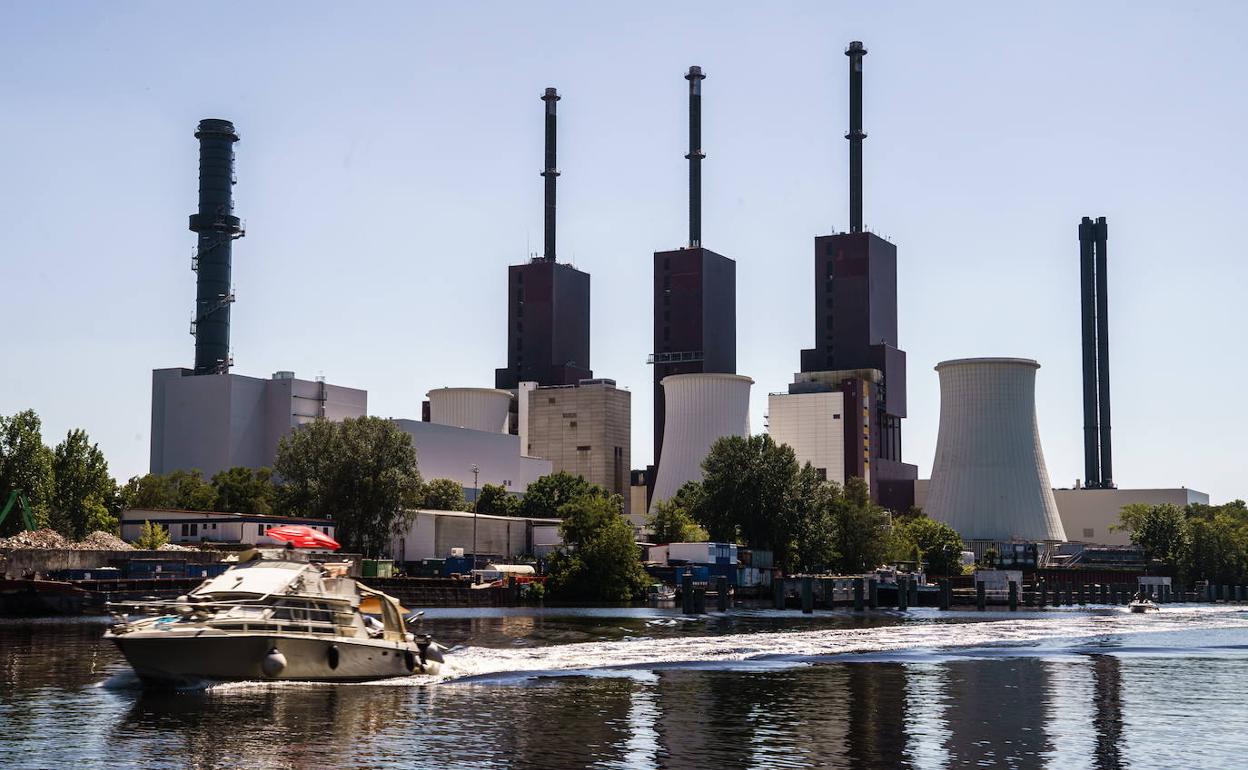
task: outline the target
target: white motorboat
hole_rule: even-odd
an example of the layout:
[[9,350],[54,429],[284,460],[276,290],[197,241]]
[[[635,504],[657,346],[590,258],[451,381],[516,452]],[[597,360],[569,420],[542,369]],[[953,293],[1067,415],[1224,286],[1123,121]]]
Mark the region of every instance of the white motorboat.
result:
[[1150,600],[1142,598],[1137,598],[1128,604],[1128,610],[1132,613],[1141,613],[1158,612],[1160,608],[1155,603]]
[[[400,602],[347,576],[347,564],[325,564],[308,561],[292,551],[245,552],[238,564],[173,601],[152,601],[129,605],[115,605],[115,623],[104,635],[115,643],[144,683],[179,686],[222,680],[293,680],[355,682],[419,674],[436,674],[443,663],[443,648],[428,636],[409,633]],[[119,612],[124,609],[146,615],[138,619]]]

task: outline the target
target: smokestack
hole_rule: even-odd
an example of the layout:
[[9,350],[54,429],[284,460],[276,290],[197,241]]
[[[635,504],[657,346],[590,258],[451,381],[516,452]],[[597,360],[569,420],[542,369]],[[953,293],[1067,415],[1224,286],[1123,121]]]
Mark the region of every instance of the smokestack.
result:
[[199,169],[199,210],[189,218],[189,229],[198,234],[198,245],[192,267],[197,273],[196,312],[191,331],[195,338],[195,360],[194,371],[195,375],[226,373],[232,364],[229,353],[230,307],[234,300],[231,288],[232,241],[243,235],[240,219],[233,214],[232,188],[234,183],[233,144],[240,138],[230,120],[205,119],[199,122],[195,136],[200,142]]
[[1097,358],[1098,400],[1100,456],[1100,480],[1102,488],[1113,488],[1111,429],[1110,387],[1108,341],[1107,282],[1107,223],[1105,217],[1098,217],[1094,229],[1096,260],[1096,276]]
[[862,159],[862,141],[866,136],[862,129],[862,73],[863,57],[868,53],[861,41],[852,41],[845,52],[850,61],[850,129],[846,136],[850,143],[850,232],[861,232],[863,228],[863,182]]
[[1088,488],[1099,488],[1101,483],[1099,439],[1098,378],[1096,329],[1097,325],[1095,265],[1094,246],[1095,226],[1091,218],[1084,216],[1078,228],[1080,247],[1082,329],[1084,430],[1085,475],[1084,486]]
[[544,170],[541,174],[545,181],[544,210],[544,248],[543,259],[548,262],[556,262],[556,179],[559,175],[556,162],[556,102],[561,99],[555,88],[546,88],[541,98],[545,103],[545,163]]
[[701,82],[706,77],[699,66],[691,66],[685,76],[689,83],[689,153],[685,156],[689,161],[689,247],[699,247],[701,239],[701,185],[700,164],[705,155],[701,149]]

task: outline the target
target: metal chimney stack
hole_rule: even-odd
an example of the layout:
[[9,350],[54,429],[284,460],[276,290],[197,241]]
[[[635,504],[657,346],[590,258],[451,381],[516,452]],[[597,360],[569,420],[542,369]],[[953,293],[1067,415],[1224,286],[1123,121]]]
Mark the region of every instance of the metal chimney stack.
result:
[[852,41],[845,52],[850,61],[850,129],[846,136],[850,143],[850,232],[854,233],[861,232],[863,228],[863,192],[862,141],[866,136],[862,129],[862,79],[863,57],[868,53],[861,41]]
[[694,248],[701,246],[701,181],[700,164],[705,155],[701,149],[701,82],[706,77],[699,66],[691,66],[685,76],[689,83],[689,151],[685,158],[689,160],[689,247]]
[[544,210],[544,247],[543,260],[549,262],[556,262],[556,180],[559,175],[556,160],[557,125],[556,102],[561,99],[555,88],[546,88],[541,98],[545,103],[545,165],[541,175],[545,179]]
[[1081,281],[1085,478],[1085,488],[1113,488],[1110,392],[1108,345],[1107,273],[1107,223],[1103,216],[1094,221],[1084,216],[1079,226]]
[[191,331],[195,338],[195,375],[226,373],[232,364],[230,356],[230,306],[234,299],[231,287],[232,242],[243,235],[241,221],[233,212],[232,189],[234,183],[233,144],[240,139],[231,121],[217,119],[205,119],[199,122],[195,136],[200,142],[199,169],[199,210],[189,218],[189,229],[198,234],[198,244],[192,267],[197,273],[196,311]]

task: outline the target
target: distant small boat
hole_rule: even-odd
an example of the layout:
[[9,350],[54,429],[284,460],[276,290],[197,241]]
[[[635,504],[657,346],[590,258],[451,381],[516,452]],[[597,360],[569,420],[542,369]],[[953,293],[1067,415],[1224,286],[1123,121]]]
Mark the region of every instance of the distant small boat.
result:
[[1130,612],[1135,613],[1159,612],[1159,606],[1147,599],[1136,599],[1129,603],[1128,608]]
[[649,586],[647,590],[647,599],[652,602],[658,602],[675,601],[676,595],[676,591],[674,587],[668,586],[660,583],[656,583]]

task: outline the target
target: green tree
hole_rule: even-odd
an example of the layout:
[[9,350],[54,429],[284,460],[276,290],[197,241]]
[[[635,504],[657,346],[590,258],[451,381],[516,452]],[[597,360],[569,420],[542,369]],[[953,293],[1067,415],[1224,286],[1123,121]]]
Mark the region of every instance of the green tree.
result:
[[452,511],[460,511],[471,510],[471,506],[467,503],[462,485],[457,481],[446,478],[436,478],[423,485],[422,490],[423,499],[422,504],[424,508],[435,510]]
[[870,500],[869,487],[863,479],[852,476],[847,482],[838,503],[832,510],[839,570],[845,573],[860,573],[875,569],[887,560],[890,550],[888,527],[889,517],[886,511]]
[[319,420],[301,427],[280,441],[274,470],[284,479],[279,501],[287,509],[308,515],[334,519],[338,539],[349,549],[373,558],[388,549],[392,537],[410,522],[411,512],[421,501],[422,487],[415,451],[409,435],[398,429],[391,421],[375,417],[359,417],[337,422]]
[[929,574],[939,576],[945,576],[961,574],[961,554],[964,546],[961,538],[953,528],[946,524],[920,515],[908,517],[895,527],[917,551],[919,560],[926,562]]
[[690,511],[681,505],[677,497],[667,500],[656,502],[654,513],[648,515],[646,519],[647,526],[651,532],[655,542],[661,543],[684,542],[705,542],[708,538],[707,531],[697,524]]
[[223,512],[236,512],[265,515],[271,514],[276,493],[272,478],[272,469],[264,467],[255,470],[245,467],[235,467],[215,473],[211,480],[211,485],[215,493],[214,509]]
[[648,582],[633,535],[632,527],[620,513],[622,501],[616,496],[586,494],[562,506],[558,512],[563,521],[560,526],[564,547],[550,557],[548,586],[554,596],[567,600],[621,602],[640,596]]
[[1172,504],[1151,505],[1143,504],[1130,504],[1123,507],[1120,513],[1120,522],[1114,529],[1125,530],[1129,533],[1132,542],[1143,549],[1147,558],[1161,561],[1173,566],[1179,563],[1188,535],[1188,519],[1184,510]]
[[1206,515],[1201,511],[1187,520],[1187,536],[1180,550],[1177,561],[1179,569],[1188,579],[1211,581],[1216,584],[1240,584],[1248,574],[1248,526],[1232,514],[1219,510],[1215,510]]
[[527,486],[520,508],[523,516],[537,518],[557,518],[562,506],[585,495],[607,497],[607,492],[599,486],[590,484],[582,476],[559,471],[539,478]]
[[169,508],[182,510],[205,511],[215,511],[217,495],[213,486],[203,478],[199,470],[178,470],[165,474],[148,474],[131,478],[122,490],[121,497],[126,508],[151,509]]
[[795,488],[800,470],[792,449],[786,445],[777,445],[768,434],[745,437],[730,436],[718,439],[712,446],[702,464],[704,497],[699,507],[698,518],[713,541],[743,542],[753,547],[773,550],[777,564],[791,569],[793,543],[798,508]]
[[78,429],[69,432],[64,440],[53,451],[54,492],[51,508],[51,521],[56,530],[75,541],[96,530],[118,532],[118,521],[105,504],[116,496],[117,485],[109,473],[107,462],[97,444],[91,443],[85,431]]
[[[25,410],[10,417],[0,416],[0,507],[4,504],[12,491],[21,489],[29,502],[37,527],[48,527],[54,488],[53,453],[44,445],[41,435],[41,420],[33,410]],[[23,525],[21,517],[10,515],[0,527],[0,535],[8,535],[21,529]]]
[[163,526],[149,521],[145,521],[137,539],[131,543],[136,549],[145,550],[159,550],[161,546],[170,542],[168,530]]
[[833,568],[838,558],[835,524],[835,511],[842,502],[843,493],[839,485],[821,479],[811,464],[807,463],[798,474],[796,485],[794,523],[789,551],[792,555],[789,566],[792,571],[809,572],[822,572]]
[[478,513],[505,516],[516,516],[520,509],[521,503],[519,498],[508,493],[504,486],[486,483],[481,488],[475,509]]

